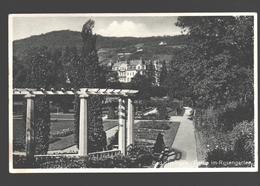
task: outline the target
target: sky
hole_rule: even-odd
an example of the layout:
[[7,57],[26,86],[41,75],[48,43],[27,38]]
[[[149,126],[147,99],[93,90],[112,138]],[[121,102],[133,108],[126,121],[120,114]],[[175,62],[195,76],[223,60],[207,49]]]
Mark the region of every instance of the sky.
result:
[[14,14],[9,17],[9,30],[10,36],[12,40],[16,40],[25,38],[29,37],[33,35],[38,35],[47,33],[52,31],[63,30],[81,31],[82,27],[84,23],[91,19],[95,21],[95,25],[93,29],[93,33],[99,34],[103,36],[112,36],[121,37],[125,36],[142,37],[171,35],[172,36],[181,34],[181,29],[173,24],[177,21],[177,16],[170,14]]

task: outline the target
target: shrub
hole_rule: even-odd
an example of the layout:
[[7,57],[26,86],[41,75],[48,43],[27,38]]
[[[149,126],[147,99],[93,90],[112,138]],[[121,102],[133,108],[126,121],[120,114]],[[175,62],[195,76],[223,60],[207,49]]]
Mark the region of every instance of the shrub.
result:
[[156,140],[156,144],[155,142],[154,147],[153,149],[155,153],[159,153],[163,151],[164,151],[165,147],[165,144],[163,139],[163,135],[160,133],[159,132]]
[[151,152],[147,147],[139,145],[135,145],[127,151],[128,155],[124,156],[120,154],[113,156],[106,156],[98,158],[89,156],[76,156],[72,157],[64,156],[50,156],[34,157],[30,159],[24,156],[15,155],[13,156],[14,168],[134,168],[147,166],[151,165],[153,158]]
[[137,167],[139,167],[148,166],[152,164],[153,158],[151,149],[143,145],[133,145],[127,152],[127,156],[125,156],[131,160],[130,168]]
[[[212,137],[211,144],[209,143],[211,138],[206,138],[206,142],[208,149],[206,159],[209,163],[210,167],[246,167],[254,165],[254,123],[252,122],[243,121],[236,126],[232,131],[225,134],[217,131],[214,133],[207,134]],[[213,161],[217,162],[224,161],[228,162],[229,161],[233,163],[229,164],[212,164]],[[244,161],[251,163],[242,164]]]
[[158,119],[169,119],[169,117],[167,113],[167,111],[166,104],[161,104],[157,107],[158,113]]
[[34,157],[29,157],[17,155],[13,155],[13,167],[16,168],[39,168],[39,164],[36,162]]

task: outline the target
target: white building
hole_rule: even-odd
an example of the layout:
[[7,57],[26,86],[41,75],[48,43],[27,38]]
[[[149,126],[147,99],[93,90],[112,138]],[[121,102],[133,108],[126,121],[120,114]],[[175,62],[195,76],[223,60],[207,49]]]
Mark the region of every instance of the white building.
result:
[[146,66],[143,60],[141,59],[139,60],[121,61],[114,64],[112,68],[113,71],[117,71],[118,73],[119,80],[120,82],[127,83],[131,82],[131,80],[139,71],[141,75],[144,75],[146,70]]

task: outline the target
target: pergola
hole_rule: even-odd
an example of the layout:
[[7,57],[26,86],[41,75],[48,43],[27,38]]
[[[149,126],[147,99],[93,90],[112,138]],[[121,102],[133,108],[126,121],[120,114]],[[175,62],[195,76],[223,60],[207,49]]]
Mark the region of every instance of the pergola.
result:
[[[133,99],[134,95],[139,91],[137,90],[119,89],[110,89],[88,88],[81,88],[78,90],[70,89],[72,90],[66,90],[63,88],[59,91],[52,88],[51,90],[40,89],[40,90],[28,88],[24,89],[18,88],[13,89],[13,96],[20,95],[24,95],[27,100],[26,125],[26,156],[35,156],[34,142],[35,144],[34,131],[34,100],[36,96],[41,96],[46,95],[50,96],[54,95],[58,96],[69,95],[79,95],[80,100],[79,133],[79,155],[87,155],[88,153],[87,149],[88,139],[88,118],[87,114],[88,102],[88,98],[90,95],[109,96],[114,96],[119,97],[118,116],[119,114],[118,144],[118,148],[124,156],[126,153],[126,146],[134,143],[134,132],[133,128],[134,120],[134,112]],[[126,117],[126,100],[128,101],[127,116],[127,120]],[[127,136],[126,133],[126,127],[127,129]]]

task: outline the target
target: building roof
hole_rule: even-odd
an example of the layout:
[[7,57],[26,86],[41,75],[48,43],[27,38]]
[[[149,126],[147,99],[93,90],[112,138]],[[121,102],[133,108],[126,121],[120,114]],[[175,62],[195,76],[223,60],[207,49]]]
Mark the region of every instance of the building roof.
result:
[[130,60],[129,63],[130,66],[135,66],[141,64],[142,64],[142,60]]
[[114,67],[118,66],[118,67],[127,62],[125,61],[120,61],[116,63],[112,66]]

